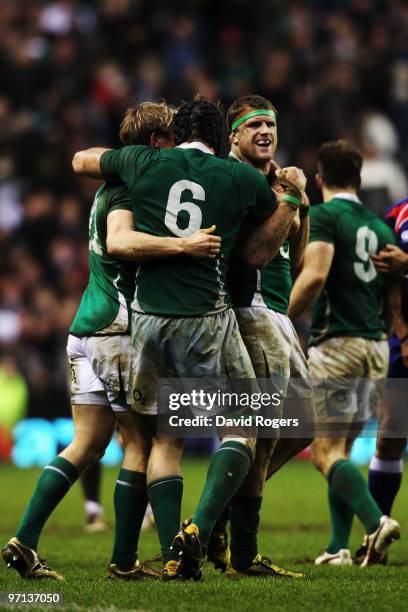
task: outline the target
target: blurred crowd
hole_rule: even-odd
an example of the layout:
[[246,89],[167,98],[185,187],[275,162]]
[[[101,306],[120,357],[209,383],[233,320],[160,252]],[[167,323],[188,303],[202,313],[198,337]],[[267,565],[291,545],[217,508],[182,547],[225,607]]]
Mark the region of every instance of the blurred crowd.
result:
[[[97,183],[74,177],[70,163],[74,151],[94,145],[116,146],[119,120],[126,106],[163,97],[174,105],[198,92],[228,104],[242,94],[258,93],[270,98],[279,111],[279,162],[300,164],[312,180],[315,169],[316,149],[323,140],[345,137],[360,145],[365,154],[364,184],[370,204],[380,212],[392,200],[404,196],[408,189],[404,170],[408,163],[408,9],[407,0],[312,0],[305,2],[286,0],[154,0],[0,0],[0,374],[22,376],[28,389],[28,414],[52,417],[68,413],[65,365],[66,333],[87,280],[87,217]],[[312,202],[320,199],[310,180]]]

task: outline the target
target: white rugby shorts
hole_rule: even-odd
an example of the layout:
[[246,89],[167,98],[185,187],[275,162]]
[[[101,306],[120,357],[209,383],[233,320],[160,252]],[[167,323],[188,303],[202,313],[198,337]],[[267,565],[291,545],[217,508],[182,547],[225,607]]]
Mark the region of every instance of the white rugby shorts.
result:
[[128,386],[129,368],[131,345],[131,340],[129,335],[77,337],[70,334],[68,338],[67,352],[71,376],[71,404],[79,404],[100,405],[109,407],[116,412],[123,412],[129,409],[126,402],[126,394]]

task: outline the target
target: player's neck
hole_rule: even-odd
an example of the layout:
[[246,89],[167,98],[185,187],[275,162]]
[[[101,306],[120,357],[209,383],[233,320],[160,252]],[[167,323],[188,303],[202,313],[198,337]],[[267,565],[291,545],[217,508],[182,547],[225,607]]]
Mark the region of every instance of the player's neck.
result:
[[231,148],[231,152],[238,160],[251,166],[258,170],[262,175],[268,176],[270,171],[271,161],[269,161],[261,165],[256,164],[250,159],[244,156],[241,152],[238,147],[232,146]]
[[323,185],[322,188],[323,201],[326,202],[332,200],[335,195],[339,193],[345,193],[357,196],[357,191],[355,188],[351,187],[337,187],[329,188]]

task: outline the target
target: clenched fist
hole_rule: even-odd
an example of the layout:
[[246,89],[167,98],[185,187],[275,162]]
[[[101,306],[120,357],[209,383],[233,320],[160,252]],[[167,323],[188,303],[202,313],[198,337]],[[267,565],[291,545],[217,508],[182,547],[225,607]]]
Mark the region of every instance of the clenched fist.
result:
[[291,189],[297,190],[301,194],[305,191],[307,180],[302,170],[299,168],[293,166],[275,170],[275,173],[280,183],[285,186]]

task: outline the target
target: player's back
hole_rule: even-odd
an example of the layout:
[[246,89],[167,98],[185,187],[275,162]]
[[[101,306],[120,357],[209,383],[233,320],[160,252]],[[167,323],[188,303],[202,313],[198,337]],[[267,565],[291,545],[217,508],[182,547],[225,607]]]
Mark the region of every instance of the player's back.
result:
[[393,242],[392,233],[385,223],[373,212],[369,210],[356,200],[347,198],[335,198],[330,201],[311,208],[311,241],[322,240],[334,244],[334,256],[328,277],[324,288],[313,308],[313,315],[311,335],[311,345],[316,344],[329,337],[336,336],[351,336],[379,339],[384,335],[384,322],[382,313],[385,294],[385,277],[377,272],[369,254],[378,252],[388,243]]
[[80,305],[70,329],[70,333],[79,336],[85,336],[103,333],[129,333],[130,303],[133,297],[135,285],[135,272],[136,268],[135,263],[117,260],[109,254],[106,247],[107,221],[108,214],[113,210],[119,209],[132,210],[128,189],[122,184],[116,183],[105,183],[98,189],[90,212],[89,225],[89,278],[88,285],[82,297]]
[[105,174],[114,166],[128,185],[134,205],[136,227],[140,230],[158,236],[170,236],[187,237],[199,229],[216,225],[216,232],[222,239],[220,257],[215,260],[177,257],[143,263],[139,269],[133,310],[165,316],[198,316],[221,311],[231,306],[225,279],[229,256],[242,221],[251,208],[266,215],[274,209],[275,199],[265,179],[254,169],[218,158],[199,146],[192,148],[179,147],[157,151],[148,147],[128,147],[121,151],[105,154],[102,164]]

